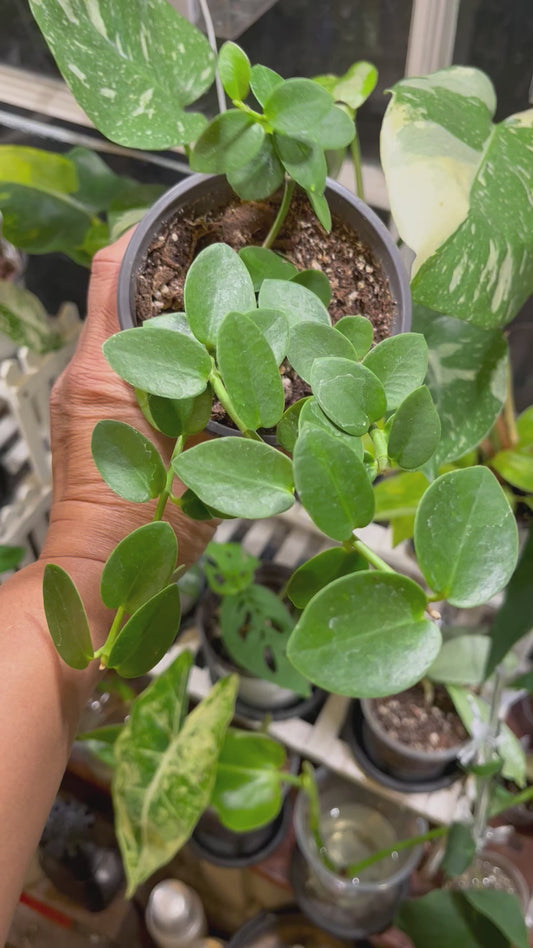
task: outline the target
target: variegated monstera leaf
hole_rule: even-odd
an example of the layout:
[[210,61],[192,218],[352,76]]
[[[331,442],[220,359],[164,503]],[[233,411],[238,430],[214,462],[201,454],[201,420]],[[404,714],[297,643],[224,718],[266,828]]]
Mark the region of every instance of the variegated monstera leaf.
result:
[[446,313],[487,329],[507,325],[533,289],[533,108],[510,117],[495,125],[492,121],[496,106],[495,92],[489,79],[477,69],[453,66],[422,78],[405,79],[395,85],[384,119],[381,136],[381,154],[393,215],[402,239],[415,253],[412,283],[413,299],[437,311]]

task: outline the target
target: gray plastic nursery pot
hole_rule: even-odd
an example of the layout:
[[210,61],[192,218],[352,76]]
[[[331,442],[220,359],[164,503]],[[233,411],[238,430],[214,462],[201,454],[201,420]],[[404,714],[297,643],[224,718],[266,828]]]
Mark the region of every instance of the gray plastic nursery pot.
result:
[[464,745],[459,745],[445,750],[425,751],[416,750],[390,736],[382,726],[373,708],[372,699],[361,699],[361,707],[363,716],[362,729],[362,736],[367,753],[378,768],[398,781],[404,781],[420,785],[420,789],[424,789],[424,784],[437,780],[454,768],[458,761],[458,754]]

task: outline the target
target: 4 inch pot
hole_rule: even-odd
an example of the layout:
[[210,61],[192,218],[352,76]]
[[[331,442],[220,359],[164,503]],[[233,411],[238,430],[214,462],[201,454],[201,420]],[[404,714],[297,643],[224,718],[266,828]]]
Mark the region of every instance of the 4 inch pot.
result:
[[[159,199],[138,225],[129,243],[121,265],[118,282],[117,302],[119,323],[123,330],[137,326],[135,307],[137,275],[154,237],[166,223],[183,207],[189,207],[199,214],[225,206],[235,195],[224,176],[195,174],[178,184]],[[396,312],[392,327],[391,334],[409,331],[411,324],[411,300],[409,288],[409,281],[396,247],[387,229],[379,218],[366,204],[345,188],[329,178],[325,192],[332,213],[353,229],[368,246],[381,266],[388,281],[391,295],[396,304]]]
[[[291,691],[276,684],[256,677],[238,668],[232,661],[225,651],[220,634],[217,615],[220,599],[210,590],[203,598],[197,611],[196,622],[202,650],[211,678],[213,682],[232,673],[239,672],[239,685],[236,709],[239,716],[253,720],[262,720],[267,712],[276,720],[311,714],[320,707],[324,699],[324,693],[319,689],[314,689],[310,698],[304,698]],[[265,586],[276,592],[280,590],[291,575],[291,570],[281,564],[273,563],[263,563],[255,573],[255,582]]]
[[423,790],[425,783],[439,779],[455,768],[459,751],[465,745],[458,745],[449,749],[430,751],[414,750],[406,744],[391,737],[382,726],[373,707],[373,699],[362,699],[361,706],[363,715],[362,736],[366,750],[377,767],[399,781],[417,782]]

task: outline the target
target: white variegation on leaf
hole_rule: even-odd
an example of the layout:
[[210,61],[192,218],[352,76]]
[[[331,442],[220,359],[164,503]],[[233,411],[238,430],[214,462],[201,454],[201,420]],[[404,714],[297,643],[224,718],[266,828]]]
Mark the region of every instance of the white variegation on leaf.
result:
[[204,35],[178,14],[166,0],[30,0],[30,7],[63,76],[78,102],[99,130],[110,139],[128,147],[160,149],[194,141],[205,126],[206,120],[200,113],[186,112],[185,107],[196,101],[211,84],[214,73],[215,58]]
[[513,116],[498,124],[491,122],[497,104],[491,81],[477,69],[453,66],[426,77],[402,80],[394,86],[381,131],[381,154],[393,215],[402,239],[415,253],[412,288],[415,301],[487,329],[507,324],[533,290],[533,207],[530,196],[533,177],[533,109]]

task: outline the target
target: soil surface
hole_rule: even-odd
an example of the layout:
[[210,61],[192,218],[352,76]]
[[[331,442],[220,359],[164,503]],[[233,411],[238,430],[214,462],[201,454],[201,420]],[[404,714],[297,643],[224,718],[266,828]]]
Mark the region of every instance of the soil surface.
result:
[[[373,323],[375,343],[389,336],[395,309],[384,274],[368,247],[358,238],[356,233],[334,215],[331,235],[327,235],[318,222],[306,198],[296,194],[292,201],[288,216],[273,249],[286,257],[300,269],[320,269],[327,275],[332,288],[332,298],[329,309],[333,324],[347,314],[362,314]],[[188,267],[203,248],[215,242],[225,241],[236,250],[248,245],[261,245],[275,217],[279,199],[273,198],[267,202],[252,202],[240,203],[237,199],[226,207],[198,216],[182,210],[175,215],[150,245],[145,266],[139,273],[137,287],[137,318],[139,323],[164,312],[184,311],[183,286]]]
[[432,704],[428,703],[424,690],[420,683],[403,692],[389,697],[373,700],[372,706],[382,727],[390,737],[401,742],[413,750],[430,752],[450,749],[468,740],[467,733],[444,687],[439,685],[434,686],[434,698]]

